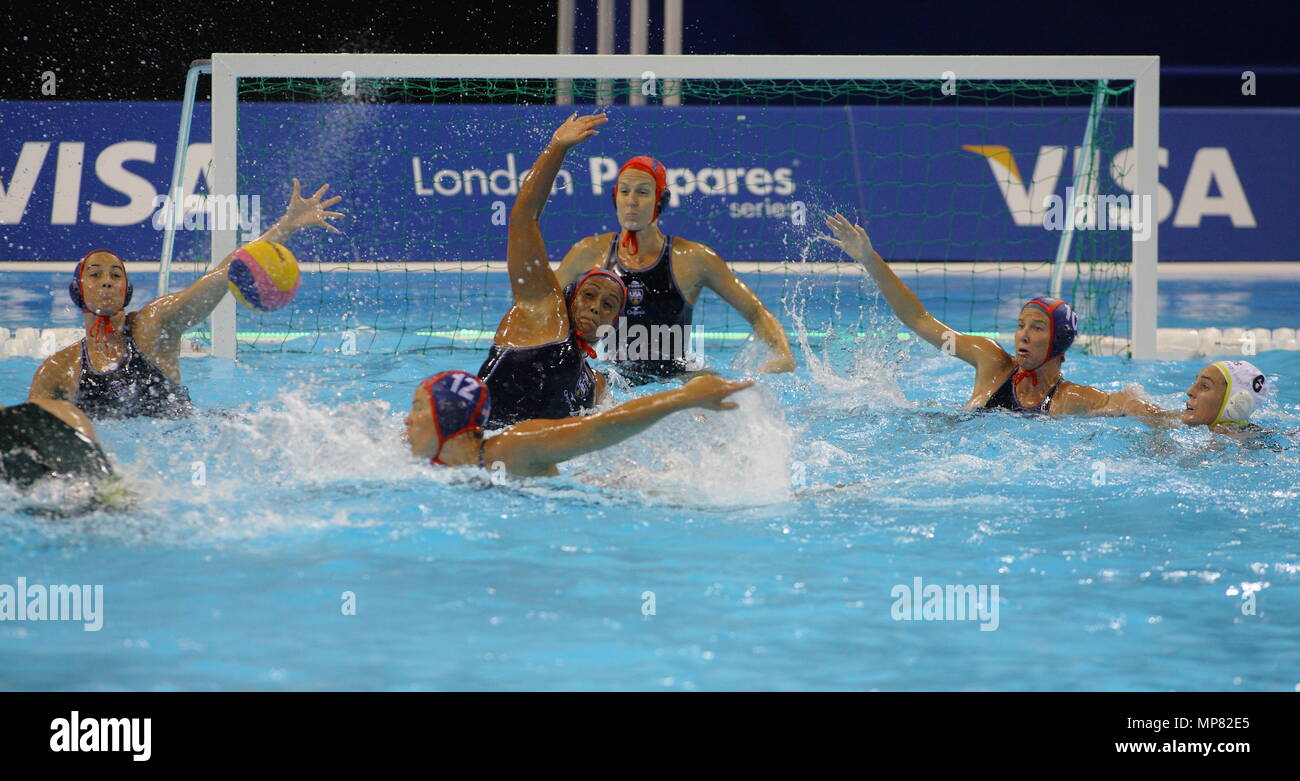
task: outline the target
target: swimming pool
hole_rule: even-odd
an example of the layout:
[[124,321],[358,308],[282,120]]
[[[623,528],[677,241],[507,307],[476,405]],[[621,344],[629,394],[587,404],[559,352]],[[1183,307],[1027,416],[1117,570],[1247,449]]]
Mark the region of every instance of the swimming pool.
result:
[[[1132,420],[1034,420],[962,411],[972,372],[927,348],[882,334],[897,324],[873,307],[864,338],[848,334],[798,347],[799,373],[762,379],[734,413],[681,412],[620,448],[578,459],[556,479],[494,479],[473,470],[437,470],[411,461],[398,438],[415,381],[439,369],[476,369],[484,353],[466,350],[395,354],[249,352],[235,365],[205,358],[181,364],[197,405],[213,412],[186,421],[107,421],[98,426],[105,447],[140,498],[134,510],[50,521],[23,511],[33,500],[0,487],[0,583],[103,584],[103,627],[87,633],[79,622],[0,622],[0,688],[68,690],[487,689],[1292,690],[1300,686],[1300,480],[1299,352],[1264,352],[1253,359],[1274,380],[1275,402],[1256,419],[1283,434],[1278,449],[1245,447],[1193,430],[1152,431]],[[978,621],[893,620],[894,591],[923,584],[998,586],[997,629],[983,632]],[[1137,378],[1159,404],[1174,408],[1203,361],[1147,362],[1071,355],[1065,374],[1111,391]],[[1256,306],[1249,326],[1292,326],[1300,295],[1294,282],[1238,282]],[[1232,290],[1163,281],[1161,326],[1191,317],[1180,300],[1230,307]],[[0,360],[0,402],[23,398],[37,359]],[[755,362],[750,349],[711,353],[712,364],[738,374]],[[56,324],[42,290],[32,285],[31,325]],[[347,591],[355,597],[355,615],[344,615]]]

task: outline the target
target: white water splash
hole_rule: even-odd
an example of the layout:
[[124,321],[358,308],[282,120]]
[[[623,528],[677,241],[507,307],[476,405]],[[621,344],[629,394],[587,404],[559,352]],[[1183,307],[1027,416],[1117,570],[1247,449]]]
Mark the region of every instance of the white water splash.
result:
[[794,437],[774,393],[759,384],[732,397],[740,406],[737,410],[721,411],[695,409],[676,413],[621,445],[575,460],[571,473],[575,479],[595,485],[641,492],[652,501],[677,504],[749,506],[785,501],[792,497],[790,467]]

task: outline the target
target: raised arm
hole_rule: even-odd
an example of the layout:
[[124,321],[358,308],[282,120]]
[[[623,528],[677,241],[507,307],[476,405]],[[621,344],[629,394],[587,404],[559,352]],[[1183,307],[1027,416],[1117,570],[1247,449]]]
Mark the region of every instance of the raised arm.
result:
[[[141,310],[141,315],[157,318],[162,330],[177,339],[183,332],[208,316],[227,292],[227,269],[236,253],[232,252],[199,279],[180,292],[159,297]],[[269,229],[260,236],[257,240],[283,244],[298,230],[315,225],[322,226],[335,233],[342,233],[325,218],[340,218],[342,213],[325,210],[341,200],[341,196],[320,200],[330,185],[323,185],[311,198],[302,199],[300,182],[294,178],[291,199],[284,215]]]
[[520,188],[509,217],[507,256],[507,265],[515,304],[530,308],[543,304],[560,294],[561,289],[549,265],[540,227],[540,216],[568,150],[587,138],[599,133],[594,129],[608,121],[603,113],[580,117],[574,113],[560,126],[533,165]]
[[754,292],[736,276],[717,253],[707,246],[701,245],[703,282],[746,319],[754,330],[755,334],[769,346],[775,356],[760,369],[767,373],[789,372],[795,368],[795,361],[784,329],[777,318],[768,310]]
[[898,277],[874,249],[866,232],[862,227],[851,223],[841,215],[836,214],[826,220],[826,225],[834,232],[834,237],[824,237],[859,262],[875,282],[893,311],[908,328],[930,344],[980,369],[998,366],[1009,360],[1005,352],[991,339],[964,334],[948,327],[928,312],[916,296]]
[[693,379],[679,388],[633,399],[610,410],[592,415],[560,420],[531,420],[516,424],[488,442],[490,460],[503,462],[512,474],[537,475],[552,473],[555,464],[622,442],[676,411],[694,407],[727,410],[737,408],[737,403],[723,400],[735,392],[751,386],[753,382],[731,382],[714,375],[705,375]]

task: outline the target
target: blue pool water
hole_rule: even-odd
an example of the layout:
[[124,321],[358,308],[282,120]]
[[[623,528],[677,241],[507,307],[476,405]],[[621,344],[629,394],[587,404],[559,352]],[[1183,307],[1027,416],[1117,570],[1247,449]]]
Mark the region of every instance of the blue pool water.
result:
[[[0,486],[0,583],[103,584],[104,627],[93,633],[72,622],[0,622],[0,688],[74,690],[562,689],[1293,690],[1300,686],[1300,352],[1265,352],[1254,359],[1274,383],[1275,402],[1256,418],[1275,432],[1274,447],[1247,447],[1197,430],[1154,431],[1130,420],[1035,420],[962,412],[973,371],[928,349],[887,335],[898,326],[867,296],[861,337],[845,333],[800,345],[798,374],[761,378],[735,412],[681,412],[624,445],[565,465],[560,478],[493,481],[477,470],[437,470],[411,460],[398,439],[414,382],[437,369],[478,367],[482,351],[377,354],[246,352],[237,365],[201,358],[181,364],[196,402],[210,412],[190,420],[105,422],[97,426],[106,449],[138,498],[135,509],[60,519],[32,517],[30,506],[62,501],[54,495],[23,496]],[[1235,286],[1163,282],[1161,325],[1300,326],[1298,283],[1239,281]],[[894,588],[924,583],[999,587],[997,630],[982,632],[978,621],[894,621]],[[1071,355],[1066,376],[1110,391],[1138,381],[1162,407],[1176,408],[1201,362],[1144,362]],[[65,325],[45,287],[9,290],[9,325]],[[0,360],[0,402],[24,398],[36,358]],[[758,361],[749,347],[713,351],[709,360],[727,374],[742,375]],[[831,320],[831,303],[816,298],[792,303],[811,319]],[[344,591],[355,595],[355,615],[343,615]]]

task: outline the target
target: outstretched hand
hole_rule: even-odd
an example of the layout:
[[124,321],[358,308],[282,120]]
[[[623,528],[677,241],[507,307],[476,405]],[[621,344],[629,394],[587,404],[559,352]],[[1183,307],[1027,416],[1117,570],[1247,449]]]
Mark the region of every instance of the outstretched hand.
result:
[[822,235],[819,237],[838,247],[859,262],[864,262],[869,259],[873,251],[872,243],[865,229],[858,225],[849,222],[845,217],[837,213],[826,219],[825,224],[833,231],[834,237]]
[[295,177],[290,202],[279,224],[290,233],[304,228],[318,225],[336,233],[342,232],[326,220],[345,217],[341,212],[325,210],[343,199],[340,195],[324,201],[320,199],[329,188],[328,184],[323,185],[308,199],[301,198],[301,184]]
[[730,410],[738,407],[737,402],[723,401],[729,396],[753,385],[754,381],[736,382],[728,381],[716,375],[708,374],[694,377],[683,386],[683,390],[690,394],[693,406],[719,410]]
[[590,137],[598,134],[595,128],[606,123],[608,119],[604,113],[584,116],[579,117],[575,111],[554,133],[552,140],[566,150],[575,146]]

